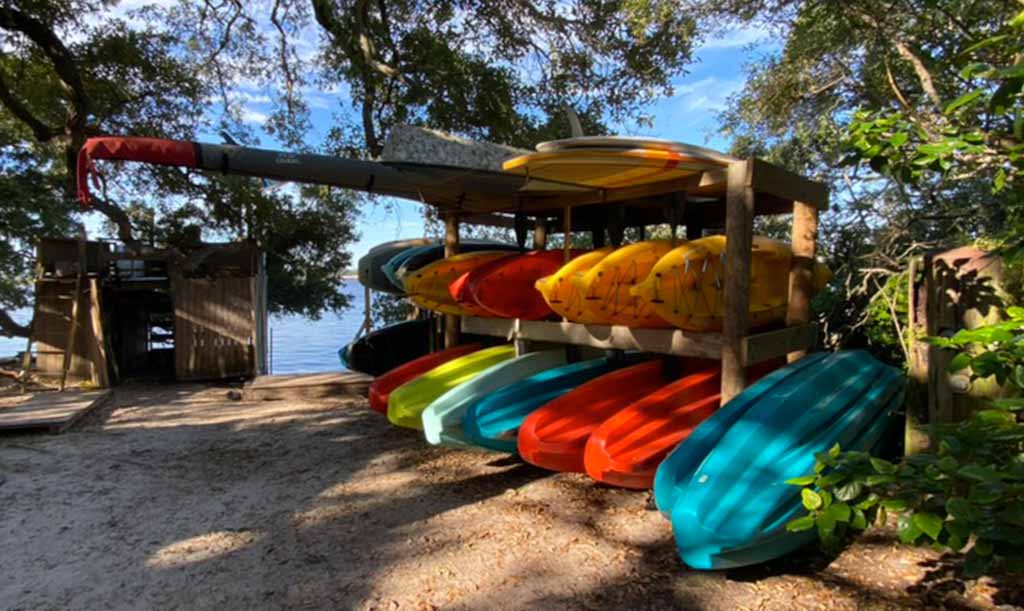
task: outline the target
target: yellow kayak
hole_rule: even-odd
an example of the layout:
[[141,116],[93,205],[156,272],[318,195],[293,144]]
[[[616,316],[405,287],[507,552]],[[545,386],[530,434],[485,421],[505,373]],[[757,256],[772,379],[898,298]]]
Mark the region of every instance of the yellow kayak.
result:
[[515,357],[515,347],[510,345],[503,345],[477,351],[447,362],[400,386],[391,392],[388,398],[387,417],[394,424],[408,428],[423,429],[422,412],[435,400],[450,390],[475,378],[491,367]]
[[672,249],[671,240],[650,240],[618,248],[599,261],[585,273],[572,278],[577,290],[583,295],[583,305],[590,320],[595,323],[623,325],[631,327],[664,327],[671,326],[664,320],[642,299],[632,294],[631,289],[634,285],[644,281],[650,271],[660,259]]
[[541,294],[551,309],[558,314],[571,321],[589,324],[599,323],[584,307],[583,294],[576,286],[572,279],[584,274],[604,258],[616,249],[608,246],[577,257],[564,265],[555,273],[537,280],[535,287]]
[[[646,279],[633,288],[632,294],[648,303],[660,317],[681,328],[696,331],[716,331],[722,328],[724,304],[722,261],[725,253],[726,236],[714,235],[687,242],[665,254],[652,269]],[[788,298],[789,270],[792,253],[789,245],[756,235],[753,239],[750,296],[750,319],[752,328],[784,320]],[[814,285],[819,291],[833,276],[826,266],[816,262],[813,269]]]
[[411,301],[419,307],[448,314],[463,315],[473,314],[461,308],[449,292],[449,285],[463,274],[483,264],[509,255],[509,251],[477,251],[460,254],[428,264],[403,277],[404,287]]
[[576,148],[533,153],[509,159],[503,163],[503,169],[507,172],[527,175],[533,178],[544,179],[603,188],[622,188],[643,184],[682,179],[704,171],[710,166],[717,167],[722,163],[698,154],[642,147],[627,149],[594,147],[590,148]]

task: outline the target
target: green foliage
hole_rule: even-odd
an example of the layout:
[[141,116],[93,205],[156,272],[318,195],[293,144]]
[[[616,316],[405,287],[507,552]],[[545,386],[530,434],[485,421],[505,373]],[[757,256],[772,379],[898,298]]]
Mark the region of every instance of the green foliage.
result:
[[[790,480],[789,484],[803,487],[801,493],[807,513],[786,525],[790,531],[807,530],[816,526],[824,549],[835,552],[850,535],[884,518],[887,510],[898,514],[897,531],[902,543],[925,545],[957,553],[966,550],[965,571],[973,577],[987,572],[995,559],[1005,560],[1010,570],[1024,570],[1024,429],[1015,414],[1024,409],[1024,397],[998,399],[987,409],[976,412],[964,423],[933,425],[939,452],[906,457],[897,464],[859,451],[841,452],[838,445],[816,457],[815,474]],[[927,338],[935,346],[962,351],[952,361],[951,370],[969,368],[972,379],[992,377],[1019,390],[1024,389],[1024,308],[1010,307],[1007,321],[960,332],[949,338]]]

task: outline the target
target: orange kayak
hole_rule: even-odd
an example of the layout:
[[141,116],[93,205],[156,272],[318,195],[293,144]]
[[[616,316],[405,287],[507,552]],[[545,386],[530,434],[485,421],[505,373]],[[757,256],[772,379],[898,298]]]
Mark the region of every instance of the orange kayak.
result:
[[402,365],[376,378],[369,386],[369,393],[370,407],[375,411],[387,414],[388,400],[391,391],[440,365],[452,360],[483,348],[483,344],[473,343],[454,347],[425,355]]
[[[637,489],[652,488],[656,469],[673,449],[689,437],[693,430],[718,409],[720,401],[720,371],[718,363],[705,361],[705,365],[691,372],[675,382],[659,389],[611,416],[594,429],[585,445],[583,460],[586,473],[596,480],[612,485]],[[769,362],[750,367],[749,374],[751,383],[778,367],[781,362]]]
[[473,300],[470,290],[469,282],[472,270],[464,273],[449,284],[449,293],[452,299],[457,303],[459,308],[468,314],[474,316],[488,318],[494,318],[495,316],[492,312],[482,307]]
[[590,434],[606,420],[635,402],[654,393],[671,382],[688,363],[673,359],[667,360],[655,359],[605,374],[544,405],[526,418],[519,430],[518,441],[518,452],[526,461],[541,467],[557,471],[584,472],[584,450]]
[[[469,295],[476,304],[498,317],[538,320],[552,316],[553,312],[540,292],[535,287],[536,280],[555,273],[565,262],[563,250],[547,250],[526,253],[489,262],[470,271],[467,280]],[[584,254],[584,250],[572,250],[569,256],[574,257]]]

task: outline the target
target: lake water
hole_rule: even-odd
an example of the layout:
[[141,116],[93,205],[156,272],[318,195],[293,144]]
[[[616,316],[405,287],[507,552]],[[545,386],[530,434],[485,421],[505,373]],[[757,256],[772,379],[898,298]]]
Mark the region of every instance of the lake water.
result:
[[[347,280],[344,291],[350,298],[351,307],[340,315],[329,313],[316,321],[300,316],[272,316],[269,322],[272,338],[271,344],[273,373],[277,374],[307,372],[319,372],[340,370],[341,366],[337,355],[339,348],[351,341],[361,326],[363,318],[363,290],[357,280]],[[22,338],[0,337],[0,357],[12,356],[25,349],[26,341]],[[15,317],[22,323],[32,316],[29,310],[14,312]]]

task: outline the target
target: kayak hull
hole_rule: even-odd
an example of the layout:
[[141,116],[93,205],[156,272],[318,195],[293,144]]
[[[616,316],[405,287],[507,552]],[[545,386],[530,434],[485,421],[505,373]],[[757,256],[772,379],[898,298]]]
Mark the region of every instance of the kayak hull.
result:
[[569,364],[542,372],[505,387],[469,406],[463,419],[462,428],[467,439],[476,446],[501,452],[515,453],[517,448],[517,435],[519,427],[525,418],[534,410],[592,379],[627,364],[602,358]]
[[410,300],[420,307],[441,313],[459,315],[470,315],[467,311],[461,308],[450,294],[449,285],[463,274],[491,261],[510,256],[507,251],[476,251],[459,254],[445,259],[438,260],[402,277]]
[[[516,256],[500,259],[478,267],[468,274],[466,290],[460,296],[466,301],[470,300],[494,316],[505,318],[518,318],[526,320],[540,320],[552,316],[553,312],[542,295],[535,287],[536,280],[554,273],[566,262],[563,251],[535,251]],[[579,256],[586,251],[576,250],[570,253],[571,257]],[[465,299],[466,293],[470,299]]]
[[346,368],[375,376],[384,374],[412,360],[428,354],[430,350],[431,321],[423,319],[395,323],[376,330],[350,343],[339,351],[340,360]]
[[668,240],[651,240],[622,247],[603,258],[587,272],[572,279],[583,296],[583,307],[587,310],[589,319],[600,324],[617,325],[639,328],[663,328],[672,326],[658,315],[648,302],[632,294],[631,289],[637,284],[644,281],[650,271],[666,253],[672,250],[672,242]]
[[358,277],[361,284],[376,291],[400,295],[405,293],[401,285],[393,282],[383,271],[384,266],[389,260],[403,252],[429,243],[428,239],[407,239],[383,243],[374,247],[357,262]]
[[482,344],[466,344],[428,354],[404,364],[377,377],[369,386],[369,400],[371,409],[383,414],[387,414],[388,399],[392,391],[407,382],[440,365],[452,360],[483,348]]
[[503,345],[476,351],[444,363],[426,372],[393,390],[389,396],[387,414],[389,421],[396,425],[408,428],[422,429],[422,412],[432,402],[453,388],[472,380],[492,366],[515,357],[515,350],[513,346]]
[[574,258],[552,274],[537,280],[535,286],[551,309],[557,314],[571,321],[586,324],[597,324],[601,321],[596,317],[592,317],[584,306],[584,295],[577,287],[573,279],[584,274],[608,255],[612,253],[615,249],[609,246],[586,253]]
[[681,558],[688,566],[701,569],[733,568],[776,558],[802,545],[807,538],[785,531],[785,523],[801,513],[800,488],[783,482],[812,472],[815,452],[824,452],[837,443],[846,450],[874,448],[888,430],[894,412],[902,402],[903,382],[900,372],[857,350],[824,355],[812,355],[766,376],[705,421],[659,466],[655,483],[655,495],[659,508],[670,516]]
[[603,422],[628,406],[670,383],[673,376],[683,363],[657,359],[626,367],[603,375],[582,385],[537,409],[526,418],[519,430],[518,450],[523,459],[537,466],[554,471],[584,472],[584,452],[589,437]]
[[538,373],[564,365],[566,361],[565,349],[555,349],[524,354],[493,366],[472,380],[453,389],[440,396],[426,407],[421,415],[425,439],[431,444],[464,447],[471,444],[462,431],[462,421],[465,413],[470,405],[507,386]]

